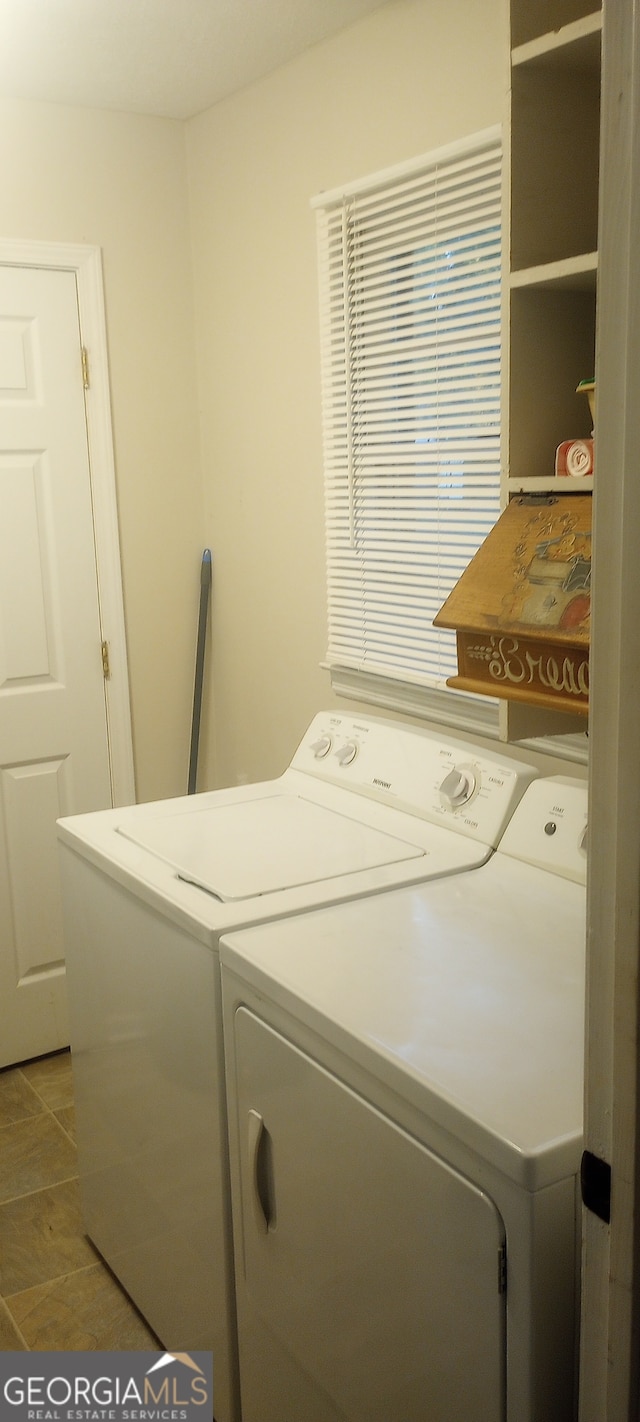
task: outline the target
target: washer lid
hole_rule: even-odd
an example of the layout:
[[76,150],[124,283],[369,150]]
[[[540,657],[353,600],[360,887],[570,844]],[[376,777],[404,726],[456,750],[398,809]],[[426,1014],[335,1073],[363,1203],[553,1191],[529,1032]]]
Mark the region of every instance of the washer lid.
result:
[[345,815],[288,793],[218,806],[142,817],[118,826],[117,832],[173,867],[179,877],[211,893],[223,901],[239,901],[426,855],[424,848],[375,829]]

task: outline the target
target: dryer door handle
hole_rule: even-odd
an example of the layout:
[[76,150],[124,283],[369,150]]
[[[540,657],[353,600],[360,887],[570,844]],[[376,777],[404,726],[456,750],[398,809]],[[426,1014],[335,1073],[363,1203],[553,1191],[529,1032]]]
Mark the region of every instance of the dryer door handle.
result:
[[261,1113],[251,1108],[248,1113],[248,1150],[254,1220],[259,1233],[264,1234],[268,1232],[270,1213],[268,1203],[268,1196],[265,1165],[265,1154],[268,1138]]

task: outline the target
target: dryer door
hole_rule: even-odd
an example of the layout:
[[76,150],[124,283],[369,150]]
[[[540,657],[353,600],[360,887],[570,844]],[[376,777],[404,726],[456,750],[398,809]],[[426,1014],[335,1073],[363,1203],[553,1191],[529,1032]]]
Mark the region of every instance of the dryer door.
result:
[[244,1422],[279,1422],[294,1416],[309,1422],[333,1422],[337,1417],[370,1422],[498,1422],[504,1415],[505,1304],[499,1275],[504,1242],[503,1223],[491,1199],[243,1006],[234,1018],[235,1068],[230,1079],[232,1130],[239,1162],[241,1212],[234,1201],[240,1324],[241,1380]]

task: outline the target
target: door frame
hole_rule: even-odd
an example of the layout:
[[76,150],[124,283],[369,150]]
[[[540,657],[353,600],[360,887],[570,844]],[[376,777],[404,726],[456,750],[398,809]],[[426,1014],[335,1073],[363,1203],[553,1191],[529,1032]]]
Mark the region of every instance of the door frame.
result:
[[[76,276],[81,344],[87,351],[91,383],[85,390],[85,405],[101,632],[101,638],[108,643],[110,676],[104,681],[112,802],[113,806],[134,803],[135,785],[129,684],[118,521],[101,248],[90,245],[0,238],[0,265],[7,265],[71,271]],[[82,365],[79,351],[78,378],[82,380]]]
[[604,0],[597,350],[596,477],[594,488],[594,561],[590,759],[585,1136],[587,1150],[611,1167],[611,1223],[588,1210],[584,1212],[580,1406],[580,1422],[638,1422],[640,1391],[640,999],[640,721],[638,710],[640,654],[640,564],[636,532],[640,526],[640,407],[638,401],[640,351],[640,0]]

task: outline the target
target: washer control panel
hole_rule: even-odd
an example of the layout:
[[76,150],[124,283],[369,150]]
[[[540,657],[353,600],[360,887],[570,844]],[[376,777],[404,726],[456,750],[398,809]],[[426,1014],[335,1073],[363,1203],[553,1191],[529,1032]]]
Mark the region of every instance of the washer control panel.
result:
[[536,769],[522,761],[426,729],[380,719],[328,712],[315,716],[292,761],[292,767],[431,821],[440,823],[487,844],[495,845],[527,785],[536,777]]
[[528,787],[501,841],[500,852],[580,883],[586,883],[587,847],[587,782],[569,777],[551,777],[539,779]]

